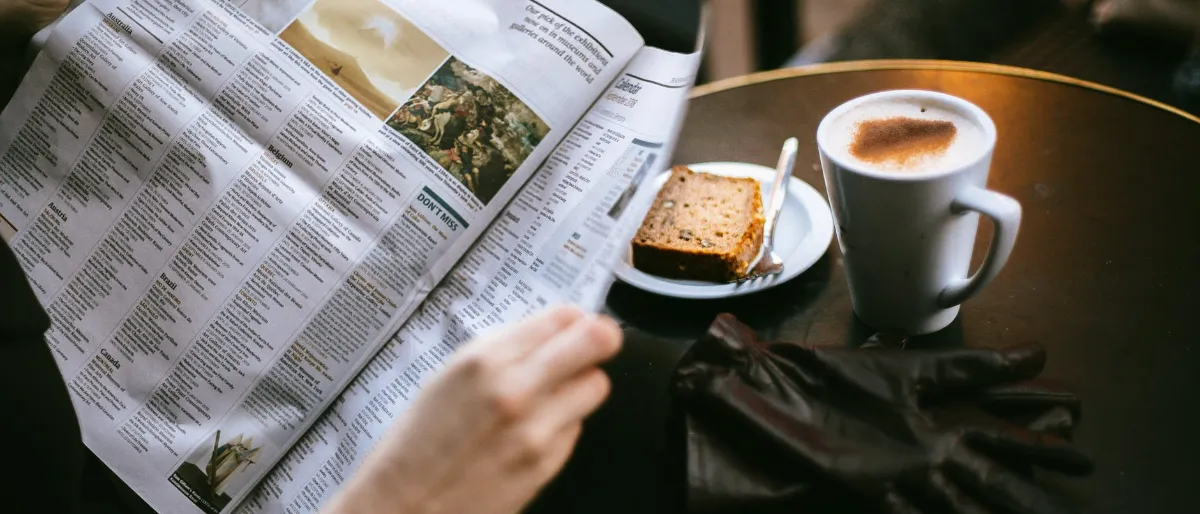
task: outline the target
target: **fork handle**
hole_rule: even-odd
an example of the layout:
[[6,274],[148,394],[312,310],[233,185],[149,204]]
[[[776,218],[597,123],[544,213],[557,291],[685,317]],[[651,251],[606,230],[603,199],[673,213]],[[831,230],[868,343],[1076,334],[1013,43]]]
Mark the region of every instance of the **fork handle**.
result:
[[763,252],[763,258],[767,258],[773,246],[775,228],[786,197],[786,179],[792,175],[798,150],[798,141],[794,136],[785,141],[776,169],[776,173],[770,192],[770,196],[767,204],[768,209],[764,226]]

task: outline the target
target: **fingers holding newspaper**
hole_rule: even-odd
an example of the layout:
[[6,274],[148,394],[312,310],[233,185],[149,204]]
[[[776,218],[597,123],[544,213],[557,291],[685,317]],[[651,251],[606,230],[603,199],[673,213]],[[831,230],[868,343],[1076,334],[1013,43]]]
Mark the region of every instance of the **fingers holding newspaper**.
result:
[[613,320],[583,314],[577,308],[559,307],[486,334],[469,343],[422,392],[402,418],[384,436],[345,488],[325,508],[326,513],[387,512],[414,514],[437,512],[505,514],[518,512],[563,467],[580,434],[583,419],[599,407],[609,393],[609,380],[597,366],[613,357],[621,346],[622,334]]
[[0,107],[7,102],[25,70],[22,60],[30,39],[35,33],[48,25],[61,15],[69,5],[69,0],[0,0]]
[[[50,23],[63,13],[69,4],[69,0],[0,0],[0,28],[5,29],[0,37],[10,40],[27,40],[33,34]],[[14,48],[19,52],[24,48]]]

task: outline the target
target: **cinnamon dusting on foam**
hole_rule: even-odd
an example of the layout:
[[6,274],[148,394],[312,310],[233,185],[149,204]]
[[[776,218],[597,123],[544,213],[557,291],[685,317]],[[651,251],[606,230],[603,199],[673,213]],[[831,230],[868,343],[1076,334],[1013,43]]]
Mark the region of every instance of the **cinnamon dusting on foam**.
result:
[[920,171],[919,167],[912,168],[928,158],[943,155],[954,142],[958,134],[958,130],[954,122],[945,120],[922,119],[909,117],[897,116],[893,117],[864,120],[858,123],[849,150],[852,155],[863,162],[880,165],[886,164],[911,171]]

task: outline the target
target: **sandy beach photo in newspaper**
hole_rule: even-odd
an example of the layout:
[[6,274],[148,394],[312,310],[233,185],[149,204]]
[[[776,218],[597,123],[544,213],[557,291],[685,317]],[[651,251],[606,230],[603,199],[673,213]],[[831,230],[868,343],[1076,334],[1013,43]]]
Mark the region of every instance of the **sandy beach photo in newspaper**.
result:
[[419,147],[472,192],[484,205],[490,201],[547,135],[550,127],[523,102],[510,91],[491,77],[452,57],[397,111],[387,123]]
[[280,37],[381,120],[385,120],[450,56],[446,50],[411,23],[379,0],[317,0],[281,33]]

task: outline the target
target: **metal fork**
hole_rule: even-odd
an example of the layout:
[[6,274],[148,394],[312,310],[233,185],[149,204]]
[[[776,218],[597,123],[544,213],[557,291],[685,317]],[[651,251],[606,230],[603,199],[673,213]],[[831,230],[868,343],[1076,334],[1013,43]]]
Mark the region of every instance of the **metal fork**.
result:
[[755,258],[748,267],[748,273],[744,277],[737,279],[732,283],[739,284],[778,274],[783,271],[783,261],[774,250],[774,236],[776,227],[787,193],[787,178],[791,176],[795,163],[798,147],[798,140],[794,137],[785,140],[778,163],[768,202],[768,208],[764,225],[764,235],[763,242]]

